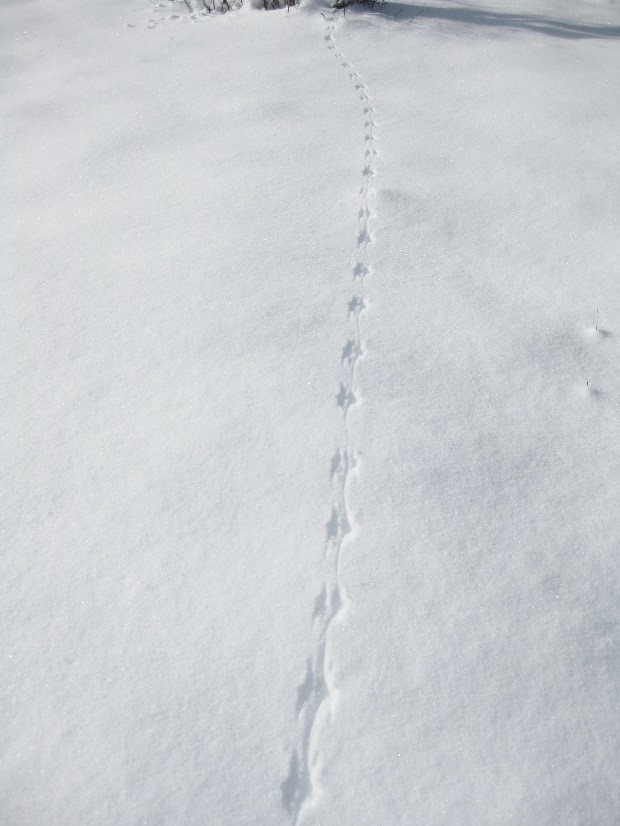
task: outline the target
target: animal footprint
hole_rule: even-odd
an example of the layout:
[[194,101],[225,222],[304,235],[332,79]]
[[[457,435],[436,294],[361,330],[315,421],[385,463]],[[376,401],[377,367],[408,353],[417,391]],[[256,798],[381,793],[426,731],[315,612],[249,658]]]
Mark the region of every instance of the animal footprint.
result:
[[356,341],[352,340],[348,340],[343,349],[342,356],[342,362],[351,365],[359,356],[361,352],[359,346]]
[[350,406],[356,402],[356,397],[354,393],[343,385],[342,383],[340,389],[336,397],[337,405],[346,412]]
[[360,231],[358,237],[358,242],[357,240],[358,248],[370,242],[371,237],[367,229],[364,226]]
[[349,316],[352,314],[359,314],[365,309],[365,305],[364,301],[361,297],[355,296],[348,302],[348,312]]

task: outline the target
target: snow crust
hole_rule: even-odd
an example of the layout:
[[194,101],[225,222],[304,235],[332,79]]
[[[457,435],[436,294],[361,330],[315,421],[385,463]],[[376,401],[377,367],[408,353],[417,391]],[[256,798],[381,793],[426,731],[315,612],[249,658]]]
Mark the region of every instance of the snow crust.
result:
[[618,336],[620,313],[620,10],[618,2],[386,3],[381,14],[350,9],[332,18],[325,8],[189,16],[178,3],[6,0],[0,7],[0,77],[2,81],[2,336],[3,389],[0,722],[0,821],[9,824],[288,824],[612,824],[618,822]]

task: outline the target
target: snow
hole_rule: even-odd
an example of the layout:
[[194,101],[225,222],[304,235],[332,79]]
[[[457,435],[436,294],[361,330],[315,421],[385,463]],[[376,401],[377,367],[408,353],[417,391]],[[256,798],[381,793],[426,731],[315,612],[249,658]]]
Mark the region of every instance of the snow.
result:
[[386,3],[382,12],[351,8],[335,15],[317,2],[291,10],[189,15],[180,3],[6,0],[0,6],[2,128],[3,482],[0,650],[0,810],[2,823],[389,824],[615,824],[620,816],[618,793],[618,335],[620,311],[620,4],[613,2]]

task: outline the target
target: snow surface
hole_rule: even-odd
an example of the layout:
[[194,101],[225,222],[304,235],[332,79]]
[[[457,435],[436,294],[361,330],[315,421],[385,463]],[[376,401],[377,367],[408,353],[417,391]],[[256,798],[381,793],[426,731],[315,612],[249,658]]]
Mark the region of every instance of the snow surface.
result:
[[133,0],[1,0],[0,15],[2,275],[3,453],[0,710],[1,824],[611,824],[619,822],[618,656],[620,217],[620,4],[615,0],[386,3],[381,13],[353,9],[334,15],[316,2],[292,11],[189,15],[182,3]]

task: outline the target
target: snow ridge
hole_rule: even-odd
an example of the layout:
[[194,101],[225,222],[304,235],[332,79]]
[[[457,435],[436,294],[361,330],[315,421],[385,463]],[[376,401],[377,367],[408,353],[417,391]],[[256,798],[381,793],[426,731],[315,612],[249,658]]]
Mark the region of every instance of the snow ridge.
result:
[[350,541],[355,529],[355,521],[348,506],[347,487],[360,462],[351,445],[349,414],[351,407],[362,402],[356,378],[356,368],[365,351],[360,319],[367,306],[365,294],[365,279],[371,274],[370,249],[373,242],[371,224],[374,217],[372,184],[376,173],[377,148],[375,112],[363,79],[339,49],[335,41],[336,23],[333,16],[327,18],[326,44],[348,74],[363,106],[365,134],[365,148],[358,211],[358,234],[352,270],[355,291],[348,303],[347,323],[351,332],[341,354],[341,384],[335,400],[342,413],[343,423],[342,442],[332,458],[330,471],[334,492],[331,516],[327,523],[324,551],[324,574],[322,588],[315,600],[312,622],[316,637],[313,655],[308,659],[305,678],[299,687],[296,707],[299,723],[298,743],[291,756],[288,776],[281,786],[283,804],[295,826],[299,823],[305,811],[313,806],[320,795],[320,766],[319,745],[321,725],[335,709],[338,693],[328,649],[330,630],[344,620],[350,601],[343,586],[340,573],[341,558],[345,540]]

